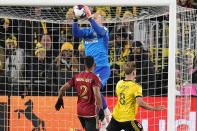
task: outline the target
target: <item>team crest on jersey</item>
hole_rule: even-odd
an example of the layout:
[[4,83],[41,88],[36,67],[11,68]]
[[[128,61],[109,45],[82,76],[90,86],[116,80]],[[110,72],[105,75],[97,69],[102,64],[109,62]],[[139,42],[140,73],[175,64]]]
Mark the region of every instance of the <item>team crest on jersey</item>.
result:
[[94,32],[93,35],[96,36],[96,32]]
[[141,128],[142,128],[142,125],[139,123],[137,123],[138,127]]

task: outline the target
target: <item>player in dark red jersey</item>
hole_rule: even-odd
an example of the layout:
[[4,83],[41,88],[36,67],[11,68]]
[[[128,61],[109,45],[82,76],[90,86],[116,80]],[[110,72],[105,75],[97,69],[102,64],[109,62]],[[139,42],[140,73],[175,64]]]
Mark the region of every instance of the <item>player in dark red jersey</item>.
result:
[[[56,110],[60,111],[59,110],[61,107],[61,105],[64,109],[64,105],[63,100],[62,98],[66,90],[72,87],[75,87],[77,91],[78,95],[77,110],[78,117],[83,127],[86,131],[99,131],[99,123],[98,119],[100,119],[102,121],[104,118],[104,113],[103,109],[101,96],[100,94],[100,90],[101,82],[98,76],[97,76],[93,73],[95,65],[94,60],[92,56],[87,56],[85,59],[85,71],[75,75],[76,76],[73,76],[71,80],[70,80],[60,88],[59,93],[58,100],[55,106]],[[99,108],[99,112],[98,110]]]

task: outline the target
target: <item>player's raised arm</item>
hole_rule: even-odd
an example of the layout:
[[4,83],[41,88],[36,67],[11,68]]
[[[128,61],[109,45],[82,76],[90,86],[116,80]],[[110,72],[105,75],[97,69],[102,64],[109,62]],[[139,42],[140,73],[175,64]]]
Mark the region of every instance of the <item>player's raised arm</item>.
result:
[[93,18],[92,20],[92,18],[89,19],[89,20],[93,29],[94,29],[97,34],[98,35],[103,36],[107,33],[106,32],[103,27],[101,27],[97,24],[94,19],[95,19],[103,19],[98,17],[101,17],[101,15],[95,14],[93,16],[94,20]]
[[79,29],[77,21],[78,21],[75,17],[74,22],[72,25],[72,35],[75,37],[79,38],[84,36],[84,35],[83,31]]
[[147,110],[158,111],[166,109],[165,106],[161,105],[162,106],[156,106],[154,107],[143,101],[142,97],[136,97],[136,100],[139,106]]
[[76,16],[76,14],[75,9],[74,11],[75,5],[73,8],[73,12],[75,17],[73,18],[72,31],[72,35],[75,37],[79,38],[84,36],[84,33],[82,29],[79,29],[78,24],[78,18],[80,18]]
[[101,15],[96,13],[92,15],[89,7],[85,5],[84,8],[86,9],[84,11],[88,17],[89,20],[92,27],[95,31],[97,34],[97,35],[104,36],[106,33],[103,27],[101,27],[102,25],[103,20],[101,19],[103,19]]

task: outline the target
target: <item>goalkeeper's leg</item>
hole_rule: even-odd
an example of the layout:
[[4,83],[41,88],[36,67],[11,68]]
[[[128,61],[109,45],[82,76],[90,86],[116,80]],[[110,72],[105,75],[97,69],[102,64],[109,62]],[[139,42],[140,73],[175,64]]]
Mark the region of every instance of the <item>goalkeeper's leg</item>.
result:
[[[101,90],[106,83],[110,75],[110,67],[106,66],[102,66],[104,67],[96,67],[94,71],[95,73],[96,74],[100,77],[101,81]],[[104,97],[102,93],[100,93],[101,95],[103,106],[104,111],[105,115],[105,117],[103,121],[101,122],[102,126],[102,129],[100,130],[106,130],[106,128],[111,119],[111,113],[107,106],[107,104]]]
[[109,123],[111,119],[111,113],[107,106],[105,99],[102,93],[100,93],[101,95],[103,106],[105,116],[107,124],[108,123]]
[[101,120],[101,126],[102,124],[101,128],[101,131],[106,131],[106,127],[107,127],[111,119],[111,113],[107,106],[106,102],[102,93],[100,93],[101,95],[103,106],[105,117],[103,120],[102,122]]

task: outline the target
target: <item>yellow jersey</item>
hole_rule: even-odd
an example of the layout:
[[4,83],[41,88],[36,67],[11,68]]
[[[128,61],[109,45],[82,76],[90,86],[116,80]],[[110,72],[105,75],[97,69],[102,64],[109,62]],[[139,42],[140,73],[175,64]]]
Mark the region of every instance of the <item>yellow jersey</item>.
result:
[[137,100],[136,102],[136,97],[142,97],[142,86],[134,82],[125,80],[121,80],[117,83],[116,88],[116,94],[118,98],[118,100],[116,105],[113,111],[113,113],[112,115],[115,120],[119,122],[134,121],[137,113],[138,107]]

